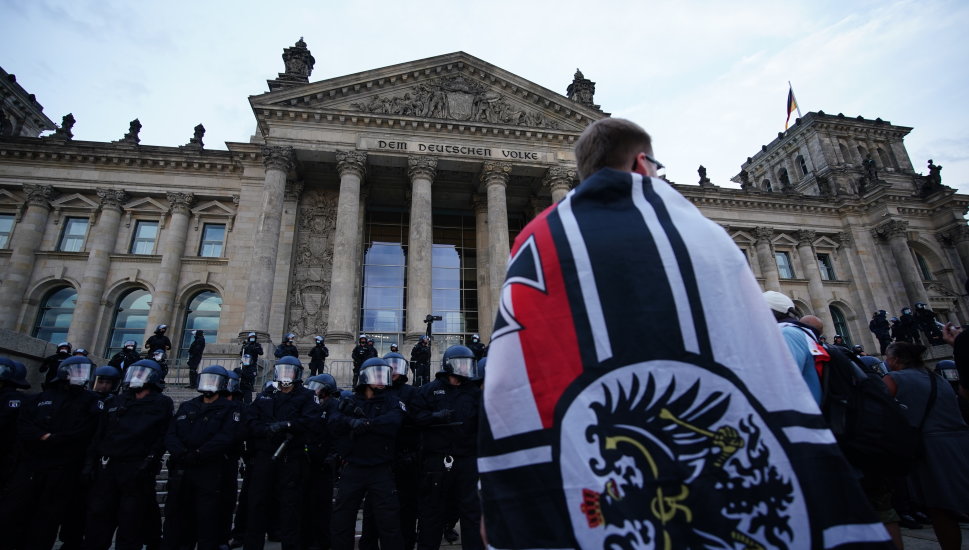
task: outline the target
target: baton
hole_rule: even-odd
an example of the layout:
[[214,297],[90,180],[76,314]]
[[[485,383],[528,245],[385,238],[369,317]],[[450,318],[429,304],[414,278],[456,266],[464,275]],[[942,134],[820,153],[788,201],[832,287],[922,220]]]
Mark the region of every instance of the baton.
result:
[[290,441],[294,436],[289,432],[283,442],[279,446],[273,455],[271,460],[276,460],[284,452]]

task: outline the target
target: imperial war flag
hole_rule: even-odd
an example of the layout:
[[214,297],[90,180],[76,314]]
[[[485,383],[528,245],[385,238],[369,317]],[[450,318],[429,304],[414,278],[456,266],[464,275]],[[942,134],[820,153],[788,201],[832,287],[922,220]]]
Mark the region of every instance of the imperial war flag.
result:
[[888,547],[888,535],[871,510],[797,370],[746,261],[732,239],[663,180],[603,168],[535,219],[517,237],[509,260],[489,352],[478,460],[486,535],[492,548],[564,549],[701,548],[727,549]]

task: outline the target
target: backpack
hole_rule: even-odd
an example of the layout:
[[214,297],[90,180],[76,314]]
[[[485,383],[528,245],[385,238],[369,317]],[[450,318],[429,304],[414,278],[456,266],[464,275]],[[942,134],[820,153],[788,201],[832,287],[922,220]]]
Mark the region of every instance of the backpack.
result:
[[850,357],[834,345],[827,349],[831,357],[823,372],[822,381],[823,394],[821,410],[842,451],[849,462],[863,471],[899,476],[909,474],[923,453],[921,426],[915,428],[909,424],[903,412],[903,406],[892,396],[879,375],[855,357]]

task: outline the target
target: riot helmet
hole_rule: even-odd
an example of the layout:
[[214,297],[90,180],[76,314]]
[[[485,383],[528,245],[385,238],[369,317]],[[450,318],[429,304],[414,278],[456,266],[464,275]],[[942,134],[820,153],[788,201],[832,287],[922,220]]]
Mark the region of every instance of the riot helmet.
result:
[[857,354],[860,354],[864,352],[864,348],[862,345],[858,344],[859,345],[855,345],[852,347],[852,351]]
[[960,379],[959,373],[953,360],[942,360],[936,363],[935,368],[936,372],[940,374],[945,380],[951,383],[958,383]]
[[24,364],[23,364],[18,361],[11,360],[14,366],[14,378],[12,382],[13,385],[21,389],[30,389],[31,385],[26,381],[27,374],[27,370]]
[[91,360],[83,356],[73,356],[62,361],[58,367],[54,380],[59,381],[64,381],[73,386],[86,387],[89,385],[92,379],[95,367]]
[[195,338],[204,337],[204,331],[200,329],[198,329],[194,331],[193,332]]
[[888,371],[888,370],[884,363],[875,357],[866,355],[858,358],[862,361],[861,362],[880,375],[884,376]]
[[882,309],[879,310],[875,312],[875,316],[882,317],[886,317],[887,315],[887,311]]
[[927,304],[923,302],[917,302],[915,305],[916,309],[925,309],[927,308]]
[[893,317],[889,320],[892,322],[899,322],[899,318],[897,317]]
[[16,379],[16,369],[13,361],[5,357],[0,357],[0,381],[7,385],[13,386]]
[[198,377],[197,390],[204,395],[209,395],[221,391],[225,391],[228,387],[229,377],[228,372],[222,365],[211,365],[206,367],[199,373]]
[[165,349],[157,349],[152,352],[152,359],[159,364],[167,360],[167,356]]
[[487,357],[484,357],[477,361],[476,367],[476,371],[475,376],[471,377],[471,381],[479,382],[483,382],[485,378],[485,369],[487,361]]
[[168,326],[164,324],[160,324],[159,326],[158,324],[155,330],[155,334],[162,334],[167,330]]
[[473,334],[472,337],[472,342],[474,342],[476,343],[480,341],[480,336],[477,334]]
[[392,370],[392,374],[394,374],[407,377],[408,371],[408,363],[404,356],[395,352],[391,352],[386,354],[385,354],[383,358]]
[[226,391],[231,394],[241,393],[241,377],[238,373],[233,370],[227,370],[228,381],[227,384]]
[[300,380],[303,368],[300,361],[296,357],[286,356],[281,358],[275,363],[274,370],[274,380],[284,387],[287,387]]
[[64,355],[66,356],[71,354],[72,346],[69,342],[63,341],[65,342],[60,342],[57,346],[56,353],[60,355]]
[[257,338],[257,336],[255,332],[249,332],[247,336],[247,341],[252,342],[256,342]]
[[476,369],[475,357],[473,352],[465,346],[459,345],[455,345],[448,348],[442,357],[441,368],[440,372],[465,378],[474,378]]
[[339,394],[339,390],[335,378],[331,375],[327,373],[321,373],[307,379],[305,386],[319,395],[330,395]]
[[390,346],[390,352],[393,353],[398,353],[399,351],[398,345],[396,343],[392,343]]
[[139,390],[149,386],[153,386],[160,391],[162,390],[162,381],[163,375],[161,367],[156,361],[149,359],[142,359],[127,367],[122,384],[122,389],[130,389]]
[[321,336],[318,335],[314,337],[315,342],[318,344],[323,344],[324,342],[324,338]]
[[358,388],[365,385],[380,387],[386,387],[392,385],[392,369],[385,359],[375,357],[365,360],[361,366],[357,386]]
[[368,338],[367,343],[370,347],[373,347],[375,344],[375,340],[372,338]]
[[72,355],[75,356],[82,356],[86,357],[90,354],[89,353],[85,348],[79,348],[75,349]]
[[290,333],[285,334],[283,338],[283,343],[292,343],[296,336],[294,333],[290,332]]
[[367,335],[365,334],[360,334],[359,338],[358,339],[358,344],[361,345],[366,345],[367,343]]
[[127,350],[132,351],[136,348],[136,342],[133,340],[128,340],[123,343],[123,348]]
[[837,345],[842,345],[844,342],[843,336],[839,334],[835,334],[833,337],[833,343]]
[[903,308],[902,307],[901,314],[904,315],[911,314],[912,312],[911,308],[907,307]]
[[92,387],[94,392],[102,394],[114,393],[118,389],[121,379],[121,372],[117,368],[108,365],[97,367],[94,372],[94,382]]

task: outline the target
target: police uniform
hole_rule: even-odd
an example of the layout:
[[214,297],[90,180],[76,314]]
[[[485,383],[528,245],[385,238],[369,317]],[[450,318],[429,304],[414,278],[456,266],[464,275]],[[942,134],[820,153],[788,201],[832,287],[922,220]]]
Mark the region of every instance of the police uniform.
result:
[[369,358],[376,356],[375,349],[372,354],[371,351],[374,349],[365,343],[361,344],[358,343],[353,349],[351,353],[351,357],[353,365],[352,370],[353,373],[352,386],[356,387],[358,381],[360,366]]
[[309,352],[310,361],[309,366],[310,375],[313,376],[324,371],[325,365],[325,360],[329,355],[329,349],[321,342],[315,345]]
[[163,333],[156,332],[155,334],[148,338],[144,346],[150,353],[160,349],[166,351],[166,353],[172,349],[172,345],[170,339]]
[[280,358],[288,356],[297,357],[299,356],[299,352],[295,345],[290,342],[284,342],[277,346],[274,352],[275,358]]
[[339,402],[339,396],[320,398],[319,420],[313,424],[307,434],[306,448],[309,460],[308,474],[306,479],[304,497],[305,501],[302,529],[302,538],[303,548],[318,547],[322,549],[330,549],[332,502],[334,482],[341,459],[336,450],[329,420],[335,416]]
[[410,363],[414,376],[413,384],[417,386],[427,383],[430,377],[430,370],[431,350],[430,345],[425,345],[419,342],[412,348],[410,359]]

